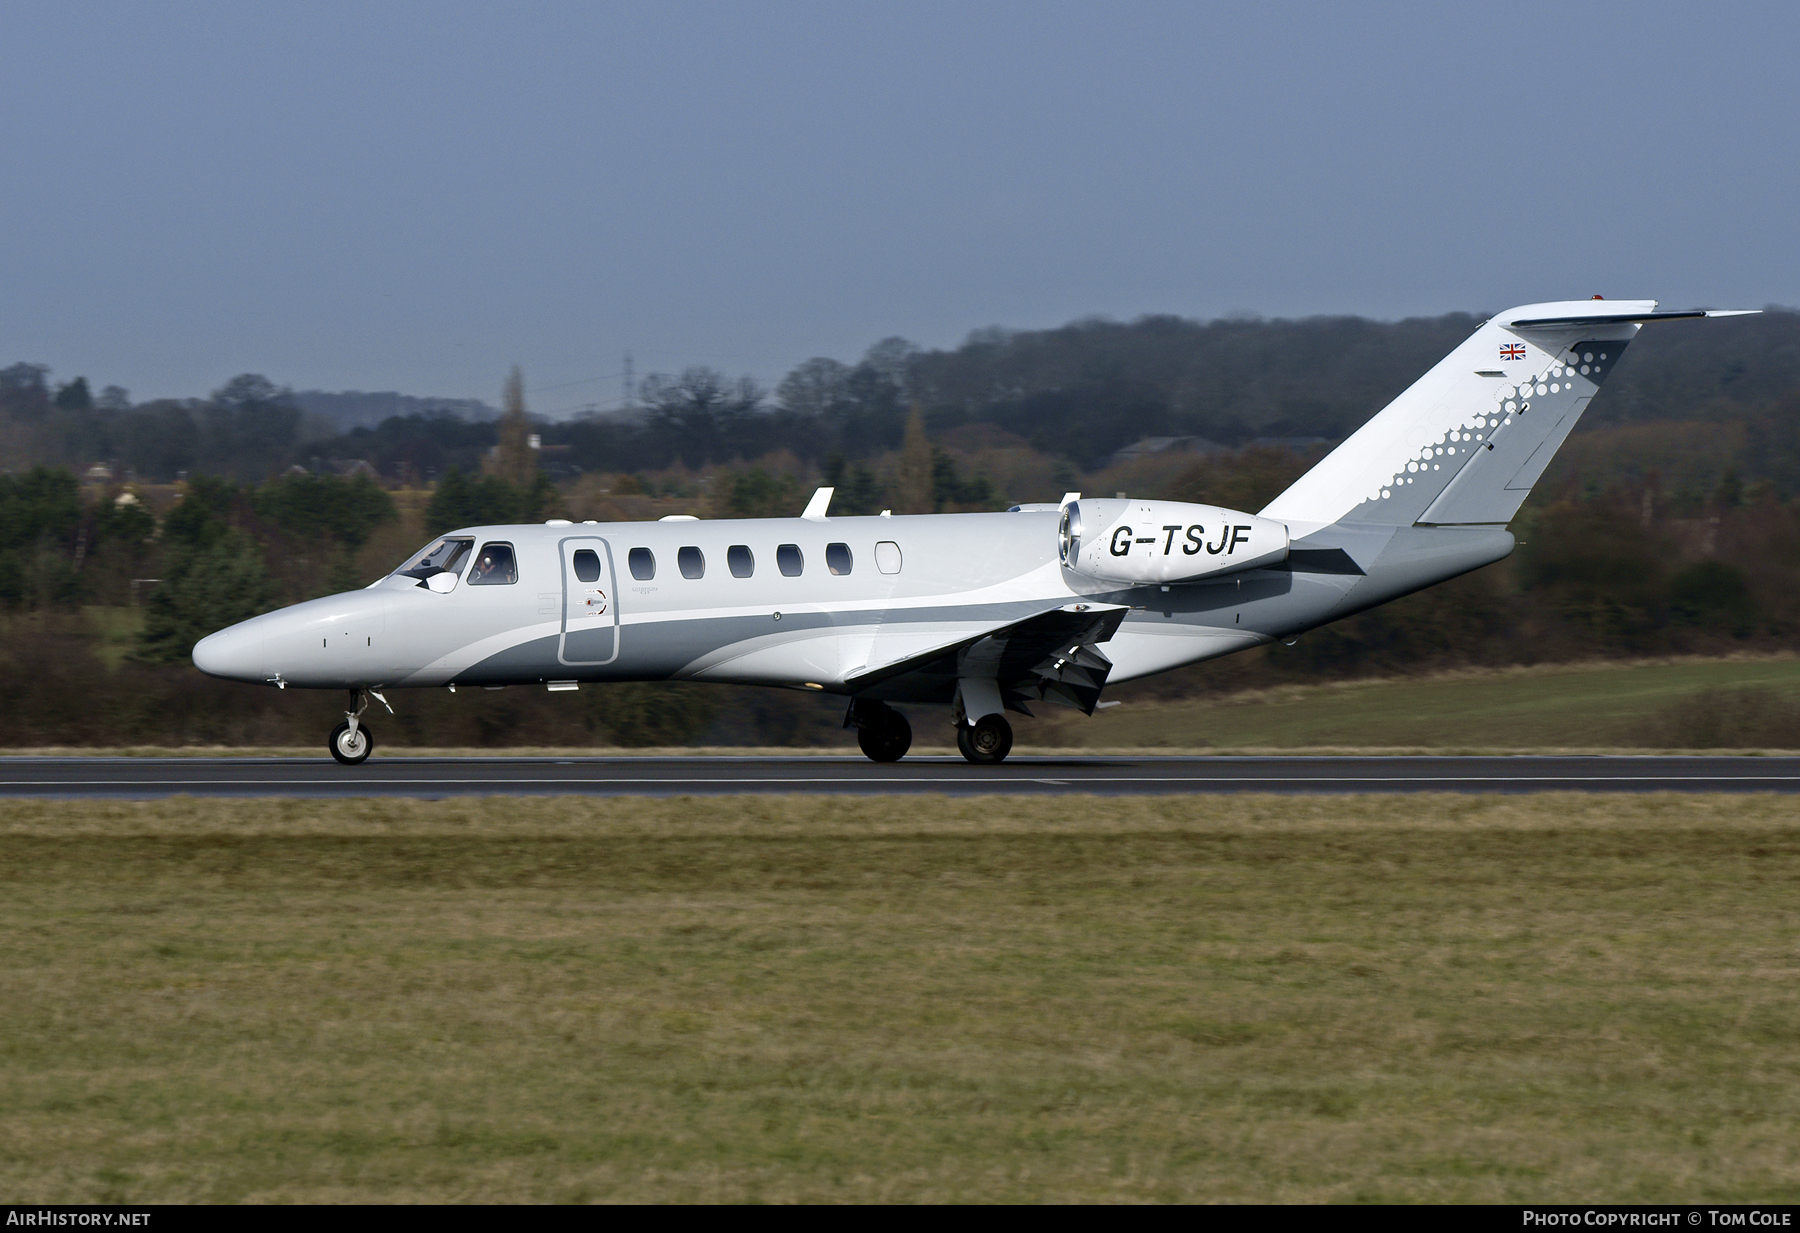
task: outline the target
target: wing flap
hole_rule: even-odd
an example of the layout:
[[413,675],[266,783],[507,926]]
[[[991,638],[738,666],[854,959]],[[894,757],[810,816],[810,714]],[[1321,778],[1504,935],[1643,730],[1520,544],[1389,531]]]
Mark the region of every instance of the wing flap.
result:
[[1008,707],[1021,710],[1032,699],[1073,706],[1092,714],[1112,665],[1097,644],[1110,640],[1130,608],[1122,605],[1070,604],[950,642],[847,678],[845,683],[853,694],[900,676],[914,673],[951,682],[966,677],[994,679]]

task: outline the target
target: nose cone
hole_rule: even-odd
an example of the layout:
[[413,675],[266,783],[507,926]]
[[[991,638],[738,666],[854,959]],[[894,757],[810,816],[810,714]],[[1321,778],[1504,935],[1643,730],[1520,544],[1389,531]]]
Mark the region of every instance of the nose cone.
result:
[[195,666],[209,675],[241,681],[264,682],[270,675],[265,665],[264,640],[261,630],[248,628],[246,623],[224,629],[203,639],[194,647],[192,658]]

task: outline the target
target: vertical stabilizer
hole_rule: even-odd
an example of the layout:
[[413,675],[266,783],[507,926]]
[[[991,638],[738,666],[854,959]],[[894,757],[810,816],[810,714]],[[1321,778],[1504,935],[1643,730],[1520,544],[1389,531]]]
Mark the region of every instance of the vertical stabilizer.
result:
[[1511,519],[1644,321],[1706,313],[1658,314],[1654,301],[1586,301],[1528,304],[1491,319],[1267,507],[1261,516],[1289,523],[1295,535],[1338,522],[1386,525],[1503,525]]

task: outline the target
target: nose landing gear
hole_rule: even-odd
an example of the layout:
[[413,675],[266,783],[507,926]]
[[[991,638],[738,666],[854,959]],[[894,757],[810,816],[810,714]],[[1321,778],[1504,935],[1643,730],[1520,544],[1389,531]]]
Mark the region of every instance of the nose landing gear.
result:
[[328,740],[328,748],[335,760],[344,765],[357,765],[367,760],[375,746],[371,730],[359,722],[370,696],[374,697],[392,714],[392,708],[380,692],[374,689],[354,689],[350,691],[350,708],[345,712],[346,720],[335,727]]
[[341,764],[356,765],[366,760],[372,751],[374,744],[372,734],[366,726],[356,725],[355,716],[339,724],[331,732],[328,747],[333,757]]

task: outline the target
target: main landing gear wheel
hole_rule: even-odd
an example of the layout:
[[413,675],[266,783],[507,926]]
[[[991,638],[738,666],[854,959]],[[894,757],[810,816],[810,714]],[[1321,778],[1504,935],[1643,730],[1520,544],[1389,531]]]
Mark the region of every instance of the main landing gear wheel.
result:
[[886,706],[879,722],[867,722],[858,728],[857,736],[859,747],[870,760],[880,763],[891,763],[900,760],[909,749],[912,739],[911,727],[905,716]]
[[349,722],[340,722],[332,732],[327,745],[332,755],[341,764],[356,765],[366,761],[372,751],[374,743],[371,731],[366,725],[359,724],[353,734]]
[[962,723],[956,724],[958,748],[968,762],[980,765],[989,765],[1001,763],[1010,752],[1013,742],[1013,734],[1010,724],[1001,714],[991,714],[980,719],[973,725]]

